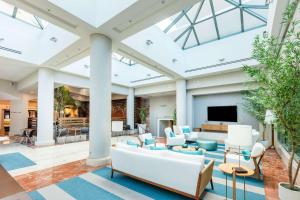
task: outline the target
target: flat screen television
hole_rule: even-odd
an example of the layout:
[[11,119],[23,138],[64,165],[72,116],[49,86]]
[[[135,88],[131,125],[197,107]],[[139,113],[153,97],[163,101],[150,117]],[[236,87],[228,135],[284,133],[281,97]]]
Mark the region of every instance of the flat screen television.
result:
[[230,122],[237,122],[237,106],[208,106],[207,109],[208,121],[213,121]]

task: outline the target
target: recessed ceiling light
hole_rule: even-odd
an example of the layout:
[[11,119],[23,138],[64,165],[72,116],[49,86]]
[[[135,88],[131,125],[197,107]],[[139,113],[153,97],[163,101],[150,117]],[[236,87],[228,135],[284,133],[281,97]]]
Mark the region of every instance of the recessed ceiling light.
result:
[[148,39],[147,41],[146,39],[146,44],[149,46],[153,44],[153,41],[152,41]]
[[0,42],[4,41],[4,38],[0,38]]
[[225,58],[221,58],[220,57],[219,62],[221,62],[225,61]]
[[151,77],[151,74],[147,74],[148,77]]
[[178,59],[174,58],[172,60],[173,63],[177,62],[177,60]]
[[57,38],[55,37],[51,37],[49,40],[55,43],[57,42]]
[[88,69],[89,67],[90,66],[86,64],[85,63],[84,68]]
[[114,74],[115,77],[118,77],[118,74]]

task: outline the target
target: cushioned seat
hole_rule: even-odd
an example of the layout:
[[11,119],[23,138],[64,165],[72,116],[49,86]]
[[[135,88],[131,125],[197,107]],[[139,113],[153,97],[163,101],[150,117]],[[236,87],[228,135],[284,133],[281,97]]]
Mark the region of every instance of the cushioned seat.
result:
[[217,149],[217,141],[211,140],[197,140],[197,142],[200,148],[206,149],[208,151],[216,151]]

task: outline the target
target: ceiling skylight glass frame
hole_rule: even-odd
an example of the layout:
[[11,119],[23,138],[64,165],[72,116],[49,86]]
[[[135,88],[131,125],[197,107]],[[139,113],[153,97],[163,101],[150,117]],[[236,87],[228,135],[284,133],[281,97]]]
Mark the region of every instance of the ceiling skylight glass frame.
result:
[[2,0],[0,0],[0,13],[21,21],[25,23],[33,26],[42,30],[44,30],[47,26],[49,23],[46,21],[40,18],[39,17],[25,11],[15,6],[5,2]]
[[116,53],[113,53],[112,56],[112,58],[120,62],[129,66],[133,66],[137,64],[136,62],[130,59]]
[[[173,31],[177,29],[177,34],[175,37],[173,36],[174,41],[180,45],[183,50],[189,49],[195,47],[211,42],[225,38],[241,33],[266,26],[267,25],[267,21],[266,17],[255,11],[258,10],[267,10],[269,7],[269,3],[264,0],[264,4],[256,4],[250,3],[240,0],[216,0],[225,2],[229,5],[223,9],[215,10],[214,0],[198,0],[200,1],[193,6],[181,11],[180,13],[176,14],[173,20],[167,20],[169,25],[162,27],[158,24],[165,34],[169,34]],[[226,35],[221,34],[222,30],[220,32],[219,20],[222,16],[230,12],[239,10],[239,16],[240,26],[239,30]],[[200,41],[201,33],[195,29],[207,21],[213,21],[215,33],[215,38],[205,41]],[[251,16],[255,20],[259,22],[256,26],[249,28],[245,27],[244,15]],[[210,15],[205,15],[205,17],[200,18],[199,15],[204,7],[204,3],[206,3],[206,8],[205,12],[208,12],[207,5],[211,8],[209,9]],[[183,20],[189,22],[184,26],[181,24]],[[180,28],[175,26],[179,24]],[[191,45],[191,40],[194,42]],[[191,15],[191,11],[193,12]]]

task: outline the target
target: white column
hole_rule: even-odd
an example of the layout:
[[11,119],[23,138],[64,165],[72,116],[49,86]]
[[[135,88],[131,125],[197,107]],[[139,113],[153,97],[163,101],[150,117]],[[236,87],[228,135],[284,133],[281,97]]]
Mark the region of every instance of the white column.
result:
[[19,99],[11,101],[10,116],[11,120],[10,129],[9,135],[11,136],[21,134],[21,130],[28,127],[28,105],[29,97],[28,99],[26,95],[21,95],[21,96]]
[[129,93],[127,97],[127,125],[130,125],[130,129],[134,129],[134,103],[135,105],[134,100],[135,100],[134,97],[134,88],[130,88],[129,91]]
[[98,166],[106,164],[109,160],[110,151],[111,125],[111,65],[112,43],[111,39],[101,34],[92,34],[90,37],[91,44],[90,61],[90,123],[89,152],[89,156],[87,160],[87,165],[94,166]]
[[51,69],[45,68],[40,68],[38,72],[38,117],[37,136],[37,140],[35,144],[38,146],[51,145],[55,144],[54,143],[53,135],[54,135],[53,128],[53,124],[54,102],[54,81],[53,72]]
[[187,108],[186,103],[186,80],[181,79],[176,81],[176,110],[177,122],[177,126],[181,126],[186,125],[187,121],[186,122],[187,111],[186,113]]

